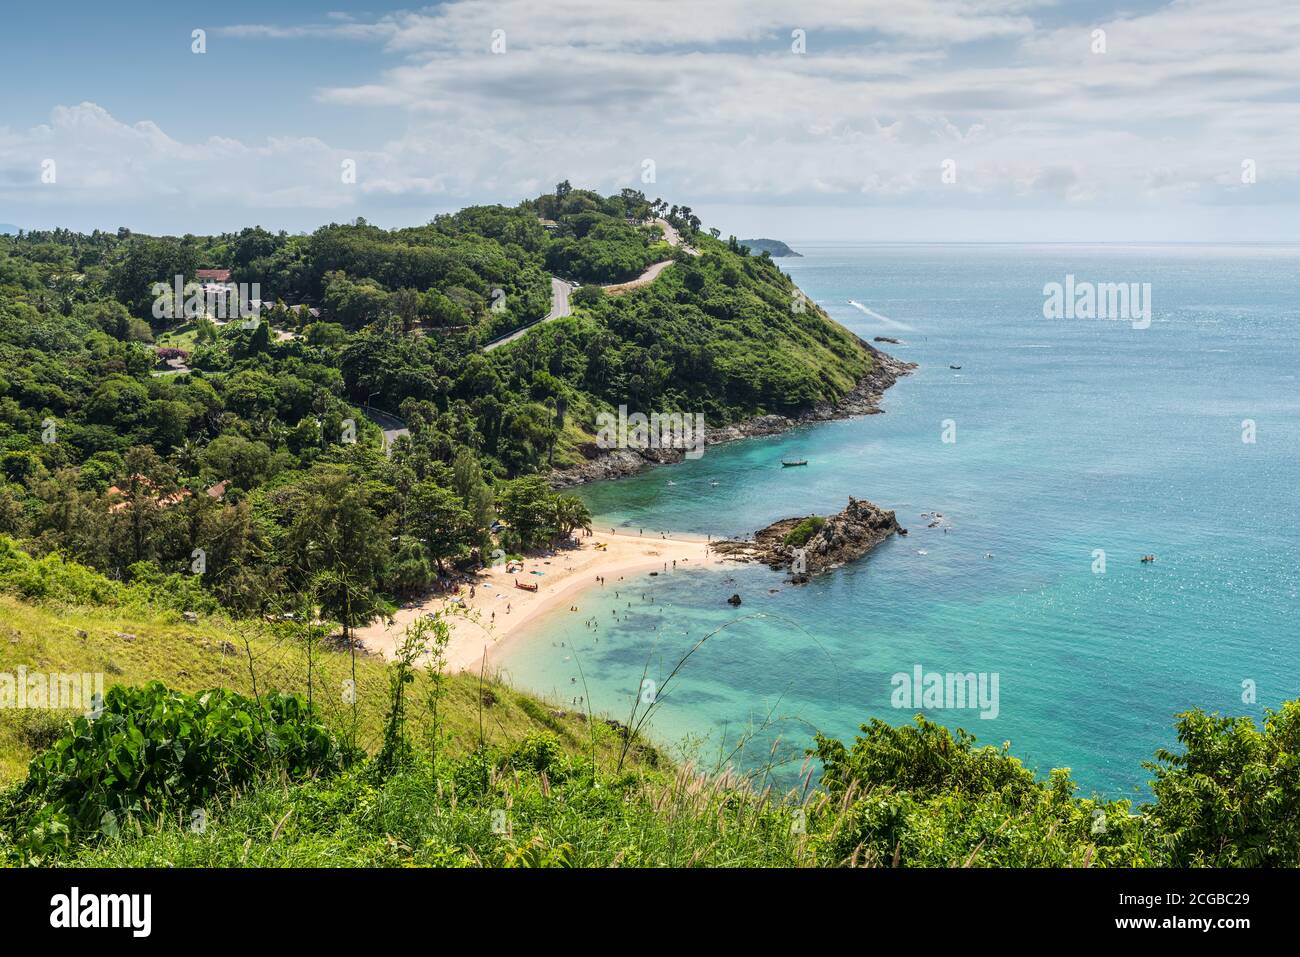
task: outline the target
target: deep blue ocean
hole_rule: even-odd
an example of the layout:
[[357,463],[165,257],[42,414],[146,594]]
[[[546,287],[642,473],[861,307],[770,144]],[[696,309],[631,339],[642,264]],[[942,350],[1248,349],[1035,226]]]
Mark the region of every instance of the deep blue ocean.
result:
[[[1145,797],[1152,751],[1175,744],[1174,716],[1193,706],[1262,719],[1265,708],[1300,695],[1300,248],[1274,246],[825,245],[800,247],[805,258],[779,260],[783,269],[835,319],[867,339],[886,334],[903,342],[881,347],[920,366],[885,395],[883,414],[810,426],[785,435],[711,447],[701,459],[582,489],[600,524],[721,536],[749,533],[780,517],[838,511],[852,494],[894,510],[911,535],[890,540],[866,559],[794,588],[761,565],[659,575],[582,596],[582,614],[556,613],[509,653],[505,669],[515,682],[564,702],[585,692],[597,710],[625,718],[646,674],[659,681],[696,640],[721,626],[668,687],[649,727],[653,735],[710,765],[720,758],[751,767],[766,760],[774,739],[791,779],[815,729],[848,740],[868,717],[906,723],[918,708],[893,706],[891,675],[913,671],[998,674],[998,715],[951,707],[924,709],[931,718],[1012,750],[1037,772],[1068,766],[1085,793]],[[1069,274],[1078,281],[1151,283],[1150,328],[1123,321],[1043,318],[1044,286]],[[782,469],[782,457],[808,458],[808,468]],[[849,304],[851,299],[893,322],[884,323]],[[595,634],[580,622],[593,613],[602,624]],[[931,512],[943,513],[944,525],[928,528]]]

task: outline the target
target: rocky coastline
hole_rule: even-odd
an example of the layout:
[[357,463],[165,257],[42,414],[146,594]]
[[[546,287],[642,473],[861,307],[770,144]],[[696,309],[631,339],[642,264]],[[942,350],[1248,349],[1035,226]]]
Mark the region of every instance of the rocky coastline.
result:
[[[832,516],[805,516],[782,519],[756,532],[752,540],[725,540],[712,544],[715,553],[737,561],[762,562],[777,571],[787,569],[791,572],[790,582],[804,584],[813,576],[861,558],[891,535],[907,535],[907,530],[900,526],[893,511],[883,509],[866,500],[849,497],[847,508]],[[793,533],[797,541],[787,542]]]
[[[806,410],[791,416],[774,414],[755,417],[719,427],[705,429],[705,447],[754,437],[778,434],[804,424],[882,413],[879,404],[885,391],[899,379],[916,368],[918,364],[893,357],[863,342],[873,360],[873,368],[839,402],[821,402]],[[593,443],[582,449],[587,461],[569,468],[552,470],[549,480],[553,488],[571,487],[593,481],[629,477],[655,465],[679,462],[686,456],[683,449],[642,449],[626,448],[602,450]]]

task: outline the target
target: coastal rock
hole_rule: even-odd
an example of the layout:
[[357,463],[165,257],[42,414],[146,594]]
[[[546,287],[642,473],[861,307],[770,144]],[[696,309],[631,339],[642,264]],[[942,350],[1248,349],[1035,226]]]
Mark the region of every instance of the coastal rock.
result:
[[[790,569],[792,583],[803,584],[812,576],[862,557],[892,534],[906,534],[906,530],[900,527],[893,511],[882,509],[868,501],[851,497],[844,511],[827,517],[809,516],[782,519],[756,532],[752,541],[723,540],[712,547],[718,554],[741,561],[763,562],[775,570]],[[811,528],[802,546],[786,542],[787,537],[806,522]]]
[[[715,445],[752,437],[778,434],[806,424],[880,413],[879,403],[885,390],[917,367],[916,363],[897,359],[862,342],[874,359],[872,370],[837,403],[821,402],[793,416],[773,414],[759,416],[715,428],[705,427],[705,446]],[[680,449],[622,449],[600,450],[591,442],[579,449],[588,460],[569,468],[553,470],[548,480],[554,488],[570,487],[593,481],[626,477],[636,474],[653,465],[681,462],[686,452]]]

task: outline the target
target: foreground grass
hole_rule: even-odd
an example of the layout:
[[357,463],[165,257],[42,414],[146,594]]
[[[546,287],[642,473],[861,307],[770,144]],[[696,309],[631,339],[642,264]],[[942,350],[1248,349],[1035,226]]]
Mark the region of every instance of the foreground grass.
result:
[[433,776],[424,762],[377,784],[363,768],[334,780],[298,786],[271,784],[214,810],[203,833],[196,833],[180,821],[159,822],[146,833],[102,843],[66,863],[76,866],[120,867],[563,866],[583,867],[792,866],[815,862],[787,804],[727,788],[682,769],[666,781],[634,772],[617,776],[593,775],[586,761],[562,759],[544,768],[511,768],[496,776],[483,793],[468,793],[452,773]]
[[[270,691],[308,695],[308,652],[301,644],[279,638],[257,623],[234,623],[215,618],[188,623],[177,613],[138,607],[117,608],[31,604],[0,594],[0,672],[14,673],[20,664],[30,671],[66,673],[104,673],[106,689],[115,684],[137,686],[159,680],[172,689],[193,692],[220,686],[246,694]],[[563,748],[609,760],[623,747],[617,730],[598,720],[589,725],[584,715],[563,710],[502,683],[496,676],[448,675],[440,718],[447,753],[464,754],[481,743],[504,746],[540,731],[553,732]],[[317,648],[311,668],[313,706],[330,729],[372,752],[378,748],[389,692],[387,665],[380,659],[359,657],[356,669],[356,726],[347,683],[353,678],[349,654]],[[0,784],[21,780],[33,755],[58,739],[73,714],[45,711],[0,709]],[[412,709],[412,736],[419,738],[430,719],[423,709]],[[641,745],[632,753],[633,762],[658,763],[658,753]],[[427,693],[428,677],[420,672],[408,694],[418,701]]]
[[[448,676],[439,684],[428,674],[365,658],[356,662],[356,706],[341,690],[354,673],[349,654],[316,650],[310,671],[307,648],[262,624],[186,620],[159,609],[28,604],[0,596],[0,670],[105,671],[113,684],[169,684],[111,693],[103,717],[75,725],[34,712],[0,711],[0,750],[11,781],[31,769],[23,784],[0,791],[0,862],[52,866],[512,866],[1296,867],[1300,855],[1300,701],[1267,713],[1264,724],[1192,710],[1177,718],[1179,750],[1157,751],[1151,764],[1153,804],[1080,797],[1066,768],[1040,780],[1009,753],[918,717],[910,727],[871,720],[851,746],[817,735],[813,752],[824,771],[818,786],[782,796],[762,787],[766,778],[696,773],[689,765],[672,766],[652,747],[611,722],[566,712],[487,677]],[[181,693],[227,687],[245,696],[219,727],[179,719],[223,698]],[[299,702],[283,714],[283,737],[255,718],[272,688],[307,698],[309,674],[312,709]],[[329,738],[332,758],[303,762],[304,750],[284,750],[302,734]]]

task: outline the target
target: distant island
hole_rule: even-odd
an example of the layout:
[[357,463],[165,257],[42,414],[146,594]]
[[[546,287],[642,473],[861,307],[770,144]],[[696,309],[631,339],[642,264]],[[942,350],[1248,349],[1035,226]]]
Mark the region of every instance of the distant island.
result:
[[760,254],[766,252],[773,257],[802,257],[799,253],[793,250],[784,242],[771,239],[760,238],[740,240],[741,245],[749,247],[754,254]]
[[13,224],[0,223],[0,234],[7,235],[17,235],[21,228]]

